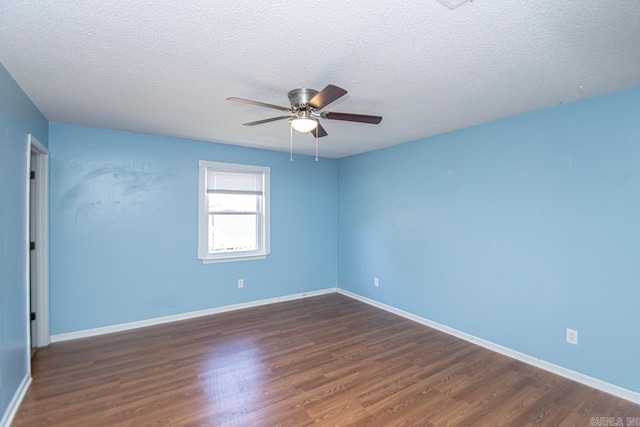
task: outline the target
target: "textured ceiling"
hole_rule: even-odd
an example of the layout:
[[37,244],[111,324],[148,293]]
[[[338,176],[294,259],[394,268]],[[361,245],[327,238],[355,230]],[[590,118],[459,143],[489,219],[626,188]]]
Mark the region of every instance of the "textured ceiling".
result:
[[[617,90],[640,85],[640,1],[636,0],[473,0],[451,10],[437,0],[415,0],[376,2],[361,0],[308,2],[275,0],[260,2],[236,1],[79,0],[51,1],[1,0],[0,5],[0,61],[49,120],[105,128],[196,139],[287,151],[289,147],[289,132],[286,120],[248,128],[241,123],[282,115],[280,111],[226,102],[225,98],[233,96],[288,106],[287,91],[301,86],[319,90],[329,83],[346,88],[350,93],[324,110],[384,116],[380,126],[324,120],[323,124],[330,136],[320,139],[321,156],[342,157]],[[313,138],[309,135],[293,133],[296,153],[313,154]]]

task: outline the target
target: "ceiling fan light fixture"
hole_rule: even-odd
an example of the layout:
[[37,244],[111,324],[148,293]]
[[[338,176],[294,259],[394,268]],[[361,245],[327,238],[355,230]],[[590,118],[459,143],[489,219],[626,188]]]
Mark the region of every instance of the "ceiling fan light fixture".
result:
[[295,118],[290,121],[291,126],[297,131],[303,133],[312,131],[317,128],[318,124],[318,120],[311,118]]

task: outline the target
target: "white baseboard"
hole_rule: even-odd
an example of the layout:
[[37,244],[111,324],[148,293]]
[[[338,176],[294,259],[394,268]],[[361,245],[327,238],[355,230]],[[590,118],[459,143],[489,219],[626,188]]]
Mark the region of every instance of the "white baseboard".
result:
[[133,322],[114,325],[60,334],[50,336],[52,343],[90,337],[124,331],[194,318],[231,311],[305,298],[317,296],[336,292],[336,288],[329,288],[325,289],[259,300],[207,309]]
[[27,372],[9,404],[7,409],[4,415],[0,421],[0,427],[9,427],[11,424],[19,408],[21,403],[24,398],[31,383],[32,379],[29,373]]
[[[500,345],[405,311],[340,288],[328,288],[322,290],[314,291],[248,302],[168,316],[140,321],[55,335],[51,336],[51,342],[58,342],[112,333],[183,320],[220,313],[305,298],[337,292],[341,294],[408,319],[512,358],[547,371],[640,405],[640,393],[586,375]],[[27,382],[26,378],[9,408],[13,408],[14,400],[16,405],[12,412],[8,410],[0,425],[4,427],[10,424],[4,424],[5,419],[11,421],[31,381],[29,376]]]
[[520,361],[569,379],[640,405],[640,393],[609,383],[563,367],[480,338],[433,321],[346,290],[339,288],[336,291],[341,294],[392,313],[472,343]]

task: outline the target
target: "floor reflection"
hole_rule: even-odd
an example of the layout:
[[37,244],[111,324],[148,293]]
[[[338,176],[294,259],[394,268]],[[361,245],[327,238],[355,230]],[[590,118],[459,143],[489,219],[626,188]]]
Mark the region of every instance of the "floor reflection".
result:
[[263,383],[268,379],[270,371],[261,361],[261,350],[252,339],[246,338],[232,339],[229,343],[217,345],[208,356],[204,369],[199,375],[202,388],[210,403],[211,407],[215,412],[234,413],[246,413],[249,409],[254,410],[260,407],[261,393],[251,386]]

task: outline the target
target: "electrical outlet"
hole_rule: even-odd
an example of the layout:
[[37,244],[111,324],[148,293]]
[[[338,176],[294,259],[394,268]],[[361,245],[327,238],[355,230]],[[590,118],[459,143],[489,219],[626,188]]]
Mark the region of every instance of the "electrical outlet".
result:
[[237,284],[238,288],[243,288],[244,286],[244,279],[238,279],[238,280]]
[[566,342],[571,344],[578,345],[578,331],[576,330],[571,329],[567,328],[566,331]]
[[378,277],[374,277],[374,286],[378,287],[379,285],[379,279]]

